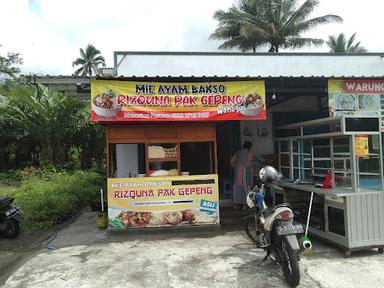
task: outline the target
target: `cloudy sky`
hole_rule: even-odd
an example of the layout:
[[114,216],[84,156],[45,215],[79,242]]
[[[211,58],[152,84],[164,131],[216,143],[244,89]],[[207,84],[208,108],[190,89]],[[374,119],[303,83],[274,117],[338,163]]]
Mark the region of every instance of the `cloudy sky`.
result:
[[[227,10],[235,0],[122,0],[95,0],[91,1],[81,0],[0,0],[0,32],[1,56],[8,51],[20,53],[24,60],[23,73],[38,73],[56,75],[71,75],[74,70],[71,63],[79,54],[79,48],[91,43],[101,51],[109,67],[113,67],[113,51],[216,51],[220,42],[207,40],[218,24],[212,17],[217,9]],[[327,25],[309,33],[308,36],[326,39],[330,35],[344,32],[348,36],[357,31],[357,37],[370,52],[384,52],[383,16],[384,0],[353,1],[349,0],[320,0],[320,4],[313,17],[328,14],[336,14],[344,18],[344,23]],[[301,51],[319,52],[327,52],[327,47],[320,48],[307,48]]]

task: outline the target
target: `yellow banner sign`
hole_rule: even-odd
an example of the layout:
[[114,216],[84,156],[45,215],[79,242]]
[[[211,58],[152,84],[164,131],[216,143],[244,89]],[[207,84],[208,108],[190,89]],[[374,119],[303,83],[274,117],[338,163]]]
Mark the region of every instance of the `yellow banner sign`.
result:
[[97,122],[132,121],[207,121],[230,120],[266,120],[266,105],[264,81],[205,82],[188,82],[184,83],[166,82],[141,82],[106,80],[91,80],[91,120]]
[[150,227],[174,225],[207,224],[215,224],[219,223],[219,202],[218,179],[218,175],[200,175],[196,176],[153,177],[135,178],[108,178],[108,207],[109,229],[119,229],[143,227]]
[[367,135],[355,135],[355,151],[356,157],[365,157],[369,156],[369,139]]

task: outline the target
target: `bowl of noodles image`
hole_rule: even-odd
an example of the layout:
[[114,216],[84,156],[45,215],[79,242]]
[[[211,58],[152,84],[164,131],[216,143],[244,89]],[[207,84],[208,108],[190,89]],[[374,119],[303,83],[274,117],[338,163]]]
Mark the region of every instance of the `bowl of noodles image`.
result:
[[99,116],[110,118],[117,116],[117,115],[121,109],[121,106],[117,104],[116,94],[112,91],[110,90],[103,93],[101,93],[94,97],[92,101],[93,103],[93,111]]
[[249,117],[254,117],[259,116],[262,112],[264,108],[264,103],[260,95],[256,94],[249,94],[245,97],[244,102],[244,104],[240,107],[239,112],[243,115]]

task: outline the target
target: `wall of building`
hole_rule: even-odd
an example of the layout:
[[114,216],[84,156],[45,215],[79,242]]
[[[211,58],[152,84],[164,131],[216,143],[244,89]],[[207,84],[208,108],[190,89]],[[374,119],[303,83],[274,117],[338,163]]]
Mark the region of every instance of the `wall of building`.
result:
[[287,101],[271,107],[267,112],[267,120],[261,121],[241,121],[240,124],[241,134],[241,138],[242,142],[247,140],[253,142],[253,148],[255,153],[262,155],[266,155],[274,153],[273,129],[272,124],[272,112],[307,112],[311,111],[318,112],[319,110],[319,101],[318,97],[312,96],[303,96],[301,97],[297,97]]

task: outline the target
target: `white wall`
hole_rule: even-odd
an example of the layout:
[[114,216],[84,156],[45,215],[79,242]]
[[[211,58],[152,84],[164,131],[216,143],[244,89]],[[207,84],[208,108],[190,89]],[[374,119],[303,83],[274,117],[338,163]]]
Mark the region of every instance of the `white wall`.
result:
[[116,151],[117,173],[116,177],[119,178],[125,178],[129,177],[129,172],[134,172],[138,175],[138,145],[136,144],[116,144]]
[[[282,103],[278,105],[274,106],[267,110],[267,120],[261,121],[241,121],[240,125],[241,131],[241,137],[242,143],[247,140],[253,142],[253,148],[255,152],[261,155],[271,154],[274,153],[274,147],[272,125],[272,112],[288,112],[319,111],[319,103],[317,97],[309,96],[303,96],[301,97],[297,97]],[[269,133],[265,136],[260,136],[263,128]],[[245,131],[251,134],[250,136],[243,135]]]
[[230,53],[207,53],[159,52],[115,52],[115,58],[116,64],[121,64],[117,68],[117,76],[170,76],[177,77],[181,76],[188,77],[192,76],[199,77],[226,76],[233,77],[237,76],[246,77],[278,77],[282,76],[291,77],[298,77],[302,76],[309,77],[315,76],[324,77],[384,77],[384,53],[347,54],[323,53]]

